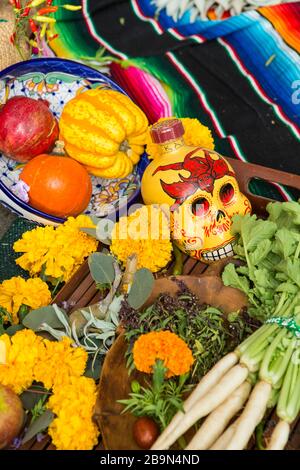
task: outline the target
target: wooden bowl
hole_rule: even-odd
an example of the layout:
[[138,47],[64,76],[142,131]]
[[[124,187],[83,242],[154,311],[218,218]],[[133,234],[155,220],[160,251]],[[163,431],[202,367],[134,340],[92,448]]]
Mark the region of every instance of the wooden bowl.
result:
[[[125,355],[128,345],[122,333],[116,340],[107,354],[103,365],[100,380],[99,395],[96,404],[94,418],[100,429],[104,445],[107,450],[135,450],[139,449],[132,436],[132,428],[136,419],[131,413],[121,414],[124,407],[116,400],[126,399],[131,391],[130,386],[132,380],[144,381],[146,375],[134,370],[129,377],[126,365]],[[152,293],[145,306],[150,306],[161,293],[168,293],[175,294],[179,289],[177,281],[183,281],[190,290],[204,303],[221,309],[226,314],[240,309],[246,305],[247,301],[243,293],[238,290],[223,285],[221,278],[213,273],[218,272],[225,263],[216,264],[212,270],[200,277],[183,276],[160,278],[155,281]]]

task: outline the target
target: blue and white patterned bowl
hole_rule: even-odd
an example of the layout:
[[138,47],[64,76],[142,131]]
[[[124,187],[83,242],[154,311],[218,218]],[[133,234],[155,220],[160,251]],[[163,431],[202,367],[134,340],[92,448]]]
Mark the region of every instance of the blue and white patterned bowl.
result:
[[[5,103],[8,98],[18,95],[23,95],[28,97],[46,99],[50,104],[50,109],[58,119],[65,104],[73,97],[79,89],[88,89],[94,86],[102,85],[124,93],[122,89],[110,79],[94,69],[74,61],[54,58],[42,58],[21,62],[7,68],[0,72],[0,104]],[[93,193],[90,203],[85,212],[88,215],[116,217],[120,213],[136,201],[140,193],[140,183],[141,177],[147,163],[147,159],[144,155],[132,174],[122,179],[110,180],[92,177]],[[0,153],[0,203],[19,215],[37,223],[54,225],[64,222],[64,219],[47,214],[33,208],[18,197],[16,187],[21,169],[18,163],[6,157]],[[111,212],[107,213],[107,203],[110,207]]]

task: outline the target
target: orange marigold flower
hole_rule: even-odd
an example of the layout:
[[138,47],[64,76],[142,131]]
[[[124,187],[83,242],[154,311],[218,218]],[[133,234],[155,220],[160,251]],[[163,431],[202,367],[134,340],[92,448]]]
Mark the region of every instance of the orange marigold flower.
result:
[[175,334],[169,331],[159,331],[157,332],[151,332],[140,336],[134,344],[133,351],[133,357],[136,368],[142,372],[151,373],[156,360],[162,360],[165,366],[168,370],[167,377],[171,377],[177,375],[182,375],[188,372],[194,361],[191,350],[183,340]]

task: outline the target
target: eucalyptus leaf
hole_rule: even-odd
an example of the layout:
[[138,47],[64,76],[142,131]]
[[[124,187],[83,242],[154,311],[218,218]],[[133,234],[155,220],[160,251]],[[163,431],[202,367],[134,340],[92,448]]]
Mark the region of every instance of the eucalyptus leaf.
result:
[[[49,326],[53,328],[62,328],[63,325],[57,316],[54,306],[51,305],[34,310],[27,314],[22,323],[25,327],[30,329],[34,331],[38,331],[41,325],[41,324],[45,323]],[[67,317],[64,311],[60,309],[61,312]]]
[[112,284],[115,278],[114,260],[112,256],[101,253],[94,253],[89,256],[88,264],[90,269],[91,275],[95,282],[101,284]]
[[24,444],[30,440],[34,437],[39,433],[42,432],[47,429],[53,420],[54,418],[54,414],[48,409],[30,425],[22,441],[22,444]]
[[150,270],[146,269],[147,268],[142,268],[135,273],[132,285],[130,291],[128,295],[128,302],[133,309],[139,309],[146,301],[149,297],[152,291],[154,282],[154,277]]

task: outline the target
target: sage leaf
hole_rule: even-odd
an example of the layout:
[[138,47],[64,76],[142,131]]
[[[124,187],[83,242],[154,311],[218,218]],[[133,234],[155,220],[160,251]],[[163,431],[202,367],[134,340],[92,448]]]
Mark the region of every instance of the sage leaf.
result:
[[[42,390],[37,392],[31,391],[24,391],[20,396],[23,406],[26,410],[31,410],[40,400],[43,395],[41,394]],[[46,389],[44,389],[45,393],[49,391]]]
[[139,309],[146,301],[149,297],[152,291],[154,282],[154,277],[150,270],[146,269],[147,268],[142,268],[135,273],[132,285],[130,291],[128,295],[128,302],[133,309]]
[[[34,310],[27,314],[22,323],[25,327],[30,329],[34,331],[38,331],[40,327],[44,323],[53,328],[61,328],[64,326],[59,319],[55,310],[54,306],[51,305]],[[61,312],[67,317],[64,311],[60,309]]]
[[91,275],[95,282],[99,284],[111,284],[114,280],[115,277],[114,260],[112,256],[101,253],[93,253],[89,258],[88,262]]
[[42,432],[47,429],[53,420],[54,419],[54,415],[51,411],[47,409],[44,413],[35,420],[29,427],[22,441],[22,444],[24,444],[30,440],[34,437],[39,433]]

